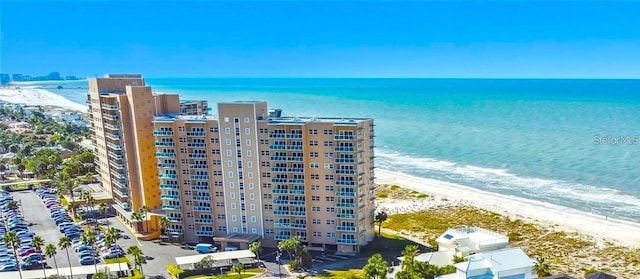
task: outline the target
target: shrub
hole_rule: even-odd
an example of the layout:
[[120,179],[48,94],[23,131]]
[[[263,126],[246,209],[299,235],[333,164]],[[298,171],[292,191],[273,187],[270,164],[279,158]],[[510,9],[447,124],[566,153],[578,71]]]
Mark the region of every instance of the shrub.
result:
[[430,197],[426,194],[421,194],[416,197],[418,198],[422,198],[422,199]]
[[180,274],[184,273],[184,271],[185,270],[181,269],[175,265],[171,264],[168,264],[166,267],[167,270],[169,274],[176,278],[179,278]]
[[397,185],[393,185],[389,188],[392,190],[396,190],[400,189],[400,186]]
[[522,240],[521,234],[517,232],[509,232],[507,236],[508,236],[509,241],[518,241]]

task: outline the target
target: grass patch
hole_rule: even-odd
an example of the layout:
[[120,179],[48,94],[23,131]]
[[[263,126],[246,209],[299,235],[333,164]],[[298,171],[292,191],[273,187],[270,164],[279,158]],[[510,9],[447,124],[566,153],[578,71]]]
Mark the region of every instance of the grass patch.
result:
[[420,194],[416,196],[417,198],[424,199],[429,197],[429,195],[425,194]]
[[350,269],[348,270],[328,270],[324,273],[317,276],[319,278],[323,278],[342,279],[349,279],[362,278],[362,270],[360,269]]
[[104,259],[105,263],[105,264],[120,263],[125,263],[130,264],[130,260],[125,256],[122,256],[124,257],[109,259]]
[[125,277],[123,278],[128,279],[144,279],[144,277],[140,271],[141,270],[136,269],[134,270],[134,274],[133,276]]
[[401,187],[397,185],[392,185],[391,184],[390,189],[395,191],[396,190],[402,189],[401,188]]
[[262,270],[258,268],[249,268],[251,269],[246,269],[240,276],[236,273],[227,272],[226,274],[216,276],[198,275],[186,277],[185,279],[214,279],[212,278],[219,279],[238,279],[249,278],[257,275],[263,272],[262,271]]
[[60,203],[63,207],[64,206],[68,205],[68,201],[63,197],[61,198],[60,199]]

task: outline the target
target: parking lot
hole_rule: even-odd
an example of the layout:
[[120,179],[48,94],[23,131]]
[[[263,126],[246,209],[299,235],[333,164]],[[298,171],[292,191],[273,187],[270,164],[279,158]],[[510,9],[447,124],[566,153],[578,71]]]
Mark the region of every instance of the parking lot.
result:
[[[59,267],[69,267],[69,262],[66,255],[66,251],[58,248],[58,240],[63,236],[50,216],[41,199],[32,191],[11,192],[15,200],[20,201],[23,214],[25,221],[29,226],[29,229],[44,239],[45,245],[52,242],[58,249],[58,252],[55,259]],[[72,247],[70,248],[69,255],[71,266],[80,266],[79,259]],[[48,266],[55,267],[53,260],[46,258]]]

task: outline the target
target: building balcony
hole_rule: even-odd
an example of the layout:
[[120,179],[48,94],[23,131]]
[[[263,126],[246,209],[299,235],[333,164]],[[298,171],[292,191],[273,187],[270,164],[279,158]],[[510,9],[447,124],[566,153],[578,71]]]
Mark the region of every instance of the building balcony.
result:
[[194,148],[206,148],[206,143],[200,143],[188,142],[187,145],[187,147]]
[[115,161],[111,161],[110,160],[109,165],[117,169],[122,170],[124,169],[124,165],[123,163],[119,163]]
[[103,113],[102,116],[103,119],[112,120],[118,120],[119,118],[119,116],[114,114],[107,114]]
[[336,191],[336,196],[341,197],[356,197],[356,192],[339,191],[337,193]]
[[118,160],[122,160],[123,158],[123,156],[112,151],[108,151],[107,153],[110,158],[113,158]]
[[183,230],[181,229],[177,229],[170,228],[166,229],[166,232],[170,234],[179,234],[179,235],[183,234]]
[[355,164],[356,160],[355,158],[335,158],[335,163],[340,163]]
[[192,190],[199,191],[203,191],[207,192],[210,191],[210,187],[208,186],[196,185],[192,185]]
[[121,127],[120,125],[116,125],[105,123],[104,122],[103,127],[111,130],[119,131]]
[[271,138],[285,138],[285,134],[283,133],[270,133],[269,136]]
[[306,229],[306,224],[289,223],[279,222],[275,222],[274,225],[275,228],[284,229]]
[[108,132],[105,132],[105,138],[117,141],[120,141],[121,140],[121,136],[119,135]]
[[125,179],[126,181],[126,176],[125,174],[115,173],[115,172],[111,174],[115,177],[117,178],[115,179],[119,179],[124,181]]
[[356,208],[356,204],[355,202],[353,203],[338,202],[337,204],[336,202],[336,207],[345,208]]
[[189,153],[188,156],[190,158],[207,158],[207,154],[203,153]]
[[180,223],[182,222],[182,218],[180,217],[175,217],[167,216],[168,221],[174,223]]
[[271,167],[271,172],[287,172],[287,168],[285,167]]
[[176,174],[160,174],[158,175],[160,179],[178,179],[178,175]]
[[171,147],[175,146],[174,142],[160,141],[156,141],[155,144],[156,147]]
[[210,201],[211,199],[211,197],[209,196],[192,196],[192,199],[195,201]]
[[107,104],[103,103],[100,105],[102,109],[109,110],[118,110],[119,108],[120,107],[116,104]]
[[293,236],[289,235],[283,235],[277,234],[279,235],[275,235],[274,239],[277,241],[281,241],[290,239]]
[[161,197],[162,200],[180,200],[180,196],[178,195],[172,195],[166,194],[162,194]]
[[346,239],[340,238],[336,240],[337,245],[338,244],[347,245],[357,245],[358,243],[359,242],[355,239]]
[[347,141],[352,141],[356,139],[356,135],[335,135],[334,138],[334,140],[342,141],[346,140]]
[[287,157],[285,156],[270,156],[270,160],[273,161],[287,161]]
[[355,226],[336,226],[336,231],[343,232],[355,232],[357,229],[357,227]]
[[284,150],[286,149],[285,145],[271,145],[269,146],[270,150]]
[[169,184],[160,184],[159,187],[161,190],[174,190],[179,189],[179,185]]
[[215,234],[214,233],[213,231],[207,231],[197,230],[196,233],[197,236],[210,237],[211,237]]
[[356,181],[344,180],[338,180],[334,182],[336,185],[345,186],[354,186],[356,185]]
[[336,146],[334,149],[334,151],[339,152],[355,152],[356,150],[356,148],[352,146]]
[[177,165],[172,163],[157,163],[157,167],[159,168],[163,168],[174,169],[178,166]]
[[337,174],[346,175],[355,175],[356,171],[353,169],[335,169],[335,173]]
[[122,150],[122,146],[120,144],[116,144],[108,142],[105,144],[110,148],[116,150]]
[[283,205],[292,205],[301,206],[305,204],[305,201],[294,200],[290,200],[274,199],[273,202],[274,204]]
[[194,169],[206,169],[209,167],[205,164],[191,164],[190,163],[189,168]]
[[195,211],[201,211],[210,212],[212,211],[212,207],[208,206],[194,206],[193,209]]
[[114,184],[118,187],[121,188],[127,188],[126,180],[120,179],[113,179],[112,182]]
[[173,131],[168,131],[154,130],[153,133],[154,136],[173,136]]
[[300,211],[282,210],[274,210],[274,215],[281,216],[305,216],[306,214],[306,212],[304,211]]
[[187,131],[186,134],[187,136],[194,137],[203,137],[205,136],[205,132],[203,131]]
[[191,180],[207,180],[207,181],[209,180],[209,176],[207,175],[191,175]]
[[286,135],[285,133],[285,138],[290,139],[302,139],[302,134],[297,134],[287,133]]
[[181,206],[177,205],[163,204],[162,207],[163,210],[181,210]]
[[272,193],[277,194],[288,194],[289,189],[282,189],[272,188]]
[[301,162],[303,161],[303,157],[301,156],[290,156],[286,157],[287,161],[296,162]]
[[355,214],[341,213],[337,213],[336,216],[336,218],[343,219],[357,219],[359,215]]
[[112,188],[113,193],[117,194],[119,197],[124,198],[128,198],[129,196],[130,195],[126,192],[123,192],[119,190],[116,188]]
[[213,219],[198,218],[194,218],[196,219],[194,220],[196,224],[211,224],[213,223]]
[[156,152],[155,154],[157,158],[175,158],[176,154],[175,153],[161,152]]

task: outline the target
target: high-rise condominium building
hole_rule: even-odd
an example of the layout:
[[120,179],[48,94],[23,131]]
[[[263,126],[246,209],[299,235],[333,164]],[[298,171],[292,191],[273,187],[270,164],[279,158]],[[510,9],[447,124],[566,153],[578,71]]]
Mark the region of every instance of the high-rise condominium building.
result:
[[261,239],[264,246],[275,246],[278,241],[297,236],[312,249],[325,249],[347,254],[354,253],[374,237],[374,206],[373,119],[359,119],[282,117],[279,110],[269,113],[266,102],[218,103],[218,116],[201,115],[197,116],[171,115],[156,116],[153,121],[156,152],[158,162],[162,208],[171,222],[167,231],[174,237],[189,242],[210,242],[212,238],[223,247],[229,246],[243,248],[254,239]]
[[[156,163],[152,121],[154,116],[159,114],[180,113],[182,108],[177,94],[165,94],[159,95],[153,94],[150,86],[146,86],[144,80],[141,75],[133,74],[109,74],[102,78],[95,78],[89,79],[88,103],[92,121],[93,141],[95,148],[95,163],[102,187],[112,194],[114,206],[119,217],[126,223],[131,226],[135,223],[131,218],[131,213],[145,206],[151,210],[160,209],[160,196],[158,170]],[[200,114],[205,111],[194,110],[192,114]]]

